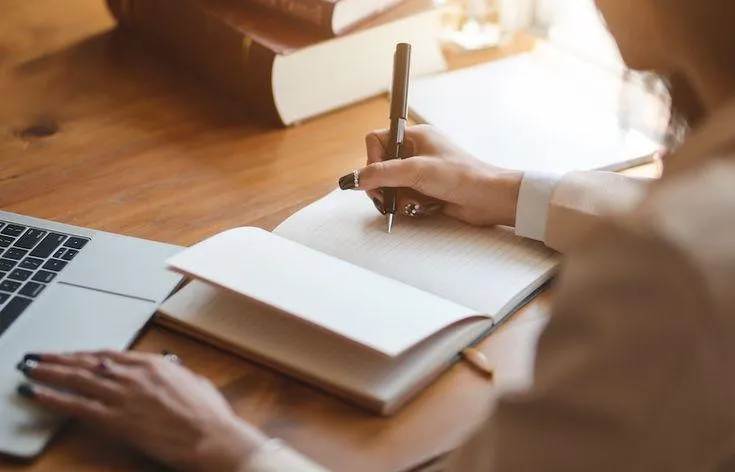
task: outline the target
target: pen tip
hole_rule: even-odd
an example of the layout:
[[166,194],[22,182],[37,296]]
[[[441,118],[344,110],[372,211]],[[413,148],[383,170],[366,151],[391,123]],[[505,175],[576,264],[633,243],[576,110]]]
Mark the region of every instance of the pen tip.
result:
[[387,230],[389,234],[390,234],[392,230],[394,214],[390,213],[388,215],[387,226]]

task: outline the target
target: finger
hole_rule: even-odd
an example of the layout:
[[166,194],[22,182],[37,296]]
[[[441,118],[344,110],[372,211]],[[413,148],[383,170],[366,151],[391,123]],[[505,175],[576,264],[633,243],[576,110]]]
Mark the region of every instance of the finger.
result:
[[90,353],[85,353],[77,352],[79,353],[57,354],[53,353],[33,354],[28,354],[23,358],[22,363],[33,362],[39,363],[41,362],[45,363],[69,366],[90,368],[90,369],[97,365],[99,361],[97,357]]
[[389,138],[389,130],[386,129],[382,130],[377,130],[366,135],[365,140],[367,156],[367,163],[370,164],[374,162],[379,162],[384,160],[387,149],[387,145]]
[[21,366],[21,370],[28,378],[59,389],[76,392],[84,396],[97,399],[108,404],[117,402],[124,394],[124,389],[119,383],[96,374],[92,370],[81,367],[74,367],[42,362],[34,366],[28,363]]
[[377,162],[359,170],[360,180],[359,190],[373,190],[385,187],[391,187],[395,188],[404,187],[415,190],[430,196],[431,183],[424,178],[432,174],[434,165],[432,159],[424,156],[418,156],[407,159]]
[[[149,353],[131,351],[99,350],[101,351],[95,351],[81,352],[71,355],[86,356],[90,356],[95,359],[95,364],[104,359],[108,359],[116,363],[124,365],[143,365],[150,361],[151,359],[160,357],[160,355]],[[43,360],[46,360],[45,355]]]
[[[387,129],[372,131],[365,137],[367,156],[367,163],[369,164],[382,161],[386,159],[386,154],[389,148],[390,140],[390,131]],[[400,151],[400,158],[412,157],[415,153],[416,147],[416,142],[414,137],[411,133],[412,128],[408,127],[405,132],[403,145]]]
[[22,384],[17,389],[19,395],[32,401],[37,404],[55,412],[92,422],[99,423],[106,423],[111,415],[109,408],[97,401],[74,394],[60,392],[50,388],[36,385]]

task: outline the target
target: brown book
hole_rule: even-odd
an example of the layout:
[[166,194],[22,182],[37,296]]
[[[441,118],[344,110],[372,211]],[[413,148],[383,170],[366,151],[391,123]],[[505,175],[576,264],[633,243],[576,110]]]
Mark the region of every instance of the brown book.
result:
[[351,29],[361,22],[378,15],[388,10],[404,0],[244,0],[258,4],[291,18],[318,28],[322,32],[330,36],[340,35]]
[[240,100],[257,115],[267,120],[284,125],[290,125],[385,92],[390,84],[395,43],[406,42],[413,44],[412,70],[415,76],[437,72],[447,68],[437,38],[440,26],[439,17],[430,0],[411,0],[366,23],[348,35],[326,40],[317,32],[298,28],[261,8],[245,6],[241,0],[108,0],[108,5],[122,27],[129,29],[156,48],[166,52],[217,87]]

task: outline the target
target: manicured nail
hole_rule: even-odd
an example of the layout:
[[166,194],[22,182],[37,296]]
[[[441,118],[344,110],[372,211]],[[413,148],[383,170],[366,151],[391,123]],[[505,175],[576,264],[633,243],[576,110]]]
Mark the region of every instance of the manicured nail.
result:
[[34,388],[29,384],[22,384],[17,387],[17,392],[20,396],[28,399],[32,399],[36,397],[36,392]]
[[31,361],[40,362],[41,360],[41,355],[39,354],[33,353],[29,353],[24,356],[23,361]]
[[24,360],[17,364],[16,368],[20,371],[25,375],[28,376],[34,369],[38,367],[39,363],[34,360]]
[[407,203],[404,207],[404,214],[407,216],[414,217],[419,215],[419,205],[415,203]]
[[372,200],[374,204],[374,205],[379,212],[384,215],[386,214],[386,210],[385,210],[383,205],[379,198],[373,198]]
[[356,188],[355,181],[355,177],[353,172],[344,176],[339,179],[339,185],[340,189],[344,190],[348,190]]

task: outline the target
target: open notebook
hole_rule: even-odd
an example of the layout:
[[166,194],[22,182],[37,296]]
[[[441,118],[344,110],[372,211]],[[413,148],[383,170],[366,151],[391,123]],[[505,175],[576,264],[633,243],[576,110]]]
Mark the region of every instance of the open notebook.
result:
[[517,238],[509,229],[475,228],[447,218],[420,220],[400,218],[392,235],[385,232],[385,222],[362,192],[335,192],[291,216],[272,233],[256,228],[237,228],[214,236],[169,259],[169,266],[196,279],[164,303],[161,309],[166,324],[304,380],[382,414],[393,413],[456,360],[458,353],[482,338],[524,302],[551,277],[559,257],[541,244]]

